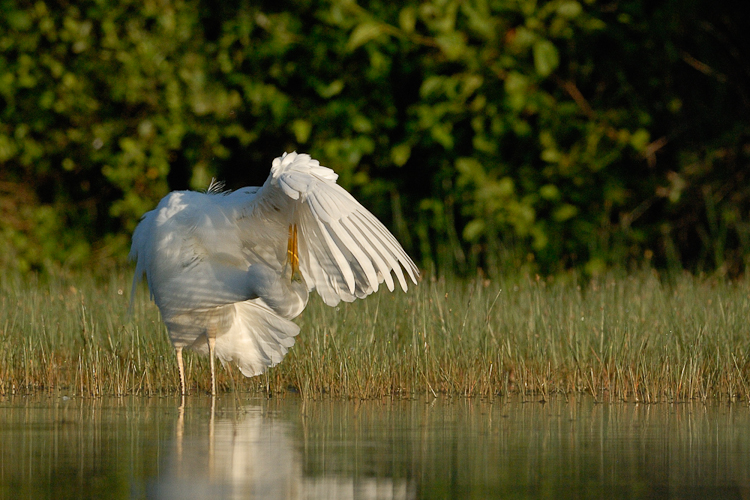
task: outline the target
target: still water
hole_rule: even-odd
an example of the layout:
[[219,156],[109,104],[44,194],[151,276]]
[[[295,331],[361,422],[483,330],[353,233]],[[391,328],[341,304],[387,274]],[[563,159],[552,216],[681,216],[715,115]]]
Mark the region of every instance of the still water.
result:
[[668,404],[640,405],[632,403],[598,404],[588,398],[552,401],[547,403],[495,400],[491,402],[458,398],[373,401],[305,401],[296,397],[265,399],[231,395],[220,396],[212,406],[210,397],[190,397],[181,410],[177,398],[68,399],[63,397],[0,399],[0,498],[211,498],[302,499],[591,498],[750,498],[750,408],[739,405]]

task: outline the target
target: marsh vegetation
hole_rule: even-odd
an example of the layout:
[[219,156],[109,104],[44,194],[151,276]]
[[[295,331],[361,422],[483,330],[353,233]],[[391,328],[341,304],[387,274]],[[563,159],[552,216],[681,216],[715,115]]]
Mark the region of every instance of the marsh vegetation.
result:
[[[490,397],[512,394],[541,400],[557,394],[586,393],[599,400],[617,401],[750,400],[750,287],[747,282],[695,277],[684,273],[666,278],[648,270],[628,275],[611,274],[586,281],[571,273],[548,279],[531,276],[502,280],[426,279],[407,293],[378,293],[368,299],[330,309],[315,297],[298,321],[302,329],[296,343],[282,363],[264,375],[246,380],[232,365],[218,370],[218,384],[221,391],[295,393],[311,398],[327,395],[349,398],[404,397],[421,394],[443,394]],[[176,394],[179,384],[174,352],[145,286],[139,289],[129,315],[129,276],[116,273],[105,279],[79,275],[53,278],[25,277],[5,273],[0,284],[0,394],[55,392],[76,396]],[[209,390],[208,359],[188,352],[185,366],[192,394]]]

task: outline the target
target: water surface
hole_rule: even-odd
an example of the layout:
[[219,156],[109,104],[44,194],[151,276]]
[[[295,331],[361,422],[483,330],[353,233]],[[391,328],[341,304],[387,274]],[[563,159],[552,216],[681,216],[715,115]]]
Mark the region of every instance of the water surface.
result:
[[307,401],[294,397],[268,399],[228,394],[212,402],[208,396],[189,397],[182,408],[177,398],[68,399],[61,397],[12,398],[0,401],[0,498],[180,498],[345,499],[550,498],[750,498],[750,409],[739,405],[596,403],[589,398],[557,399],[548,403],[495,400],[491,402],[458,398],[370,401]]

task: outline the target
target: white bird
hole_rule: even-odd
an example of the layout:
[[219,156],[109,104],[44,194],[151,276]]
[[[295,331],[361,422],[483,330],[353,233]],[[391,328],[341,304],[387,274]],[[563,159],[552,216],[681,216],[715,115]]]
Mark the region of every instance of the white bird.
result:
[[291,320],[300,314],[307,304],[309,291],[315,289],[327,305],[335,306],[342,300],[349,302],[373,293],[384,280],[390,292],[394,290],[394,274],[404,292],[409,288],[403,270],[416,285],[419,270],[391,233],[367,210],[336,182],[338,175],[306,154],[286,153],[273,161],[270,174],[262,187],[248,187],[225,193],[213,181],[207,192],[175,191],[163,198],[155,209],[145,214],[134,232],[129,259],[137,261],[131,298],[141,277],[145,274],[151,295],[159,309],[176,351],[182,395],[186,394],[182,349],[187,347],[210,356],[212,395],[216,392],[214,356],[225,362],[234,361],[246,377],[256,376],[279,363],[294,343],[299,327]]

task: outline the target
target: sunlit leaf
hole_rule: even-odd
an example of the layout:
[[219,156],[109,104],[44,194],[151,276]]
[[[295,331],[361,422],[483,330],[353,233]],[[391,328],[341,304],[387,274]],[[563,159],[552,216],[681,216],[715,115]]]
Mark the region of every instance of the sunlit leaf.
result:
[[630,144],[636,151],[643,152],[648,144],[650,140],[650,135],[648,131],[642,128],[640,128],[633,133],[630,138]]
[[416,23],[416,11],[414,7],[409,6],[402,9],[399,13],[399,25],[402,30],[407,33],[411,33],[414,31]]
[[391,149],[391,159],[396,166],[403,166],[408,160],[411,154],[411,148],[408,144],[404,143],[396,146]]
[[372,22],[366,22],[361,24],[360,24],[352,31],[347,44],[347,50],[351,52],[368,42],[376,38],[385,32],[380,24]]
[[441,50],[449,60],[456,60],[464,54],[466,47],[466,42],[463,34],[456,32],[450,32],[452,33],[442,34],[436,37],[436,41]]
[[312,123],[307,120],[297,119],[292,122],[291,127],[296,139],[299,144],[304,144],[308,141],[312,128]]
[[535,42],[533,46],[533,53],[535,70],[540,76],[545,77],[551,74],[556,69],[559,64],[559,55],[556,47],[548,40],[541,39]]
[[555,209],[553,213],[553,219],[559,222],[562,222],[570,219],[574,217],[578,214],[578,209],[576,206],[569,204],[564,204]]
[[478,219],[474,219],[467,224],[464,229],[463,234],[463,238],[467,241],[475,241],[484,233],[486,224],[483,220]]
[[576,17],[580,15],[582,11],[582,7],[580,3],[576,1],[563,1],[557,8],[557,12],[560,16],[571,19]]

